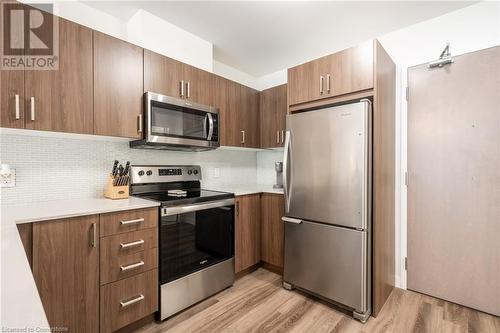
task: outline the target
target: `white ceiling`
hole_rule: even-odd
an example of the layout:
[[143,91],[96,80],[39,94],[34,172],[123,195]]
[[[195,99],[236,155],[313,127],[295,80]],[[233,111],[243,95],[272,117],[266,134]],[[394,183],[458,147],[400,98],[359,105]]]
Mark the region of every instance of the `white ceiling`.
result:
[[475,2],[457,1],[390,1],[386,2],[376,1],[361,2],[271,1],[252,2],[234,1],[204,1],[200,2],[182,1],[107,1],[91,2],[84,2],[111,15],[127,20],[139,9],[143,9],[214,44],[214,59],[256,77],[260,77],[323,55],[358,44],[360,42],[467,6]]

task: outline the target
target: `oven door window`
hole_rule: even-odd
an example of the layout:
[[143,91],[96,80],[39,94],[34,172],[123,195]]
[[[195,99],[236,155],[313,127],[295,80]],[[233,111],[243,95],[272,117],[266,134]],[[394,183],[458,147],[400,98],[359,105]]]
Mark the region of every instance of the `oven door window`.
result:
[[161,285],[233,257],[234,253],[234,206],[227,206],[175,215],[162,217],[160,231],[160,275]]
[[209,132],[209,120],[206,112],[201,111],[180,106],[173,105],[152,101],[151,108],[151,134],[158,136],[178,137],[202,140],[206,140]]

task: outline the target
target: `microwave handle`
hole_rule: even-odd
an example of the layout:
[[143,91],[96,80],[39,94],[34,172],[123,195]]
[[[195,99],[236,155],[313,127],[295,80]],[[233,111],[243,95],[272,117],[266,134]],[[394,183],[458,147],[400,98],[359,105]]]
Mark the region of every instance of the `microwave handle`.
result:
[[212,114],[211,113],[207,113],[207,115],[209,126],[207,136],[207,141],[211,141],[213,133],[214,126]]

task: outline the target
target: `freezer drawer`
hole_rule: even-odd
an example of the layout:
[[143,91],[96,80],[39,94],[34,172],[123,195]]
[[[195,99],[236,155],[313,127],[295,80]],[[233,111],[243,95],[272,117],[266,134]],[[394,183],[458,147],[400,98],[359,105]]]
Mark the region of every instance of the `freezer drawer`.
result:
[[304,221],[300,224],[285,222],[285,246],[284,281],[294,286],[314,293],[349,307],[360,313],[366,312],[370,306],[369,298],[370,290],[368,286],[369,277],[368,252],[368,232]]

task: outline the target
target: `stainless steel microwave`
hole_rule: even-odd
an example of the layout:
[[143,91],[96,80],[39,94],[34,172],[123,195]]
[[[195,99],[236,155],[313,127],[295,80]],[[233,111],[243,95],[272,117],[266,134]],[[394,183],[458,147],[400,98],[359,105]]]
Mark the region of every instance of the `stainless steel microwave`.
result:
[[171,150],[200,151],[216,149],[220,146],[219,137],[219,113],[217,108],[190,102],[184,99],[180,99],[150,92],[144,93],[144,139],[130,142],[130,147],[135,148],[146,148]]

